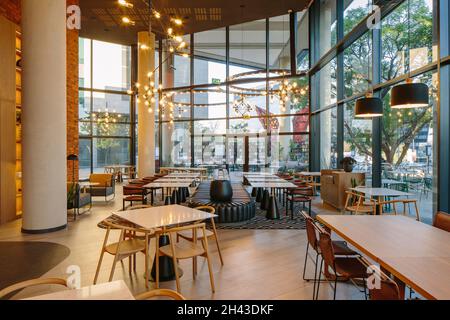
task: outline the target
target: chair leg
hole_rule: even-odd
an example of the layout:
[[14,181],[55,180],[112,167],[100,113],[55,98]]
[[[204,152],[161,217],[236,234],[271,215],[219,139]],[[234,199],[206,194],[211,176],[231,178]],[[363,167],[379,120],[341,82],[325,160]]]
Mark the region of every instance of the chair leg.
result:
[[314,294],[316,290],[316,286],[318,285],[317,282],[317,275],[318,263],[319,255],[320,254],[316,253],[315,264],[314,280],[313,291],[313,301],[314,299]]
[[109,282],[111,282],[113,278],[115,271],[116,265],[118,260],[118,256],[117,253],[114,257],[114,259],[111,271],[110,273]]
[[420,221],[420,216],[418,208],[417,202],[414,202],[416,213],[416,220],[419,221]]
[[[157,245],[157,250],[155,258],[156,262],[155,261],[156,270],[156,274],[155,285],[156,289],[159,289],[159,255],[159,249]],[[157,242],[159,241],[158,239]]]
[[215,288],[214,277],[212,267],[208,250],[208,247],[206,243],[205,243],[204,247],[206,248],[205,251],[208,267],[210,279],[211,288],[213,293],[215,293]]
[[96,271],[93,284],[95,285],[97,282],[98,277],[100,269],[104,255],[105,252],[102,248],[102,250],[99,260]]
[[217,231],[215,224],[214,219],[211,219],[211,222],[213,230],[215,240],[218,251],[219,256],[221,263],[222,267],[224,264],[223,259],[219,242]]
[[318,271],[319,275],[317,282],[317,284],[316,295],[315,300],[318,300],[320,286],[321,280],[321,276],[323,264],[323,259],[321,259],[321,261],[320,266]]
[[338,281],[338,277],[336,274],[335,276],[334,287],[333,300],[336,300],[337,284],[338,282],[337,279]]
[[307,262],[308,256],[309,247],[309,243],[307,243],[306,247],[306,251],[304,263],[303,274],[303,280],[308,281],[305,277],[306,271]]

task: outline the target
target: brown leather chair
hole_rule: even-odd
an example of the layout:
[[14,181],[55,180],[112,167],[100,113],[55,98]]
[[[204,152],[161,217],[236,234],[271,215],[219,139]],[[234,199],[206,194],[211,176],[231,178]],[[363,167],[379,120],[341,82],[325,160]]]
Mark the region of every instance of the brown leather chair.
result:
[[401,300],[399,289],[397,284],[392,280],[388,278],[381,280],[381,287],[378,289],[373,289],[369,290],[370,301],[371,300]]
[[438,212],[435,217],[435,219],[433,225],[434,227],[450,232],[450,215],[446,213],[442,212]]
[[[313,293],[313,300],[315,296],[317,282],[317,275],[318,259],[320,255],[320,249],[318,243],[319,243],[317,235],[324,231],[317,225],[312,217],[302,210],[301,214],[305,220],[306,224],[307,240],[307,244],[303,272],[303,280],[308,281],[314,280]],[[332,241],[332,245],[336,256],[359,256],[359,253],[355,252],[354,250],[350,249],[345,241]],[[314,262],[315,270],[313,279],[306,279],[306,268],[307,262],[309,255],[309,250],[310,246],[316,254]]]
[[134,201],[135,202],[140,202],[144,205],[147,201],[146,195],[147,197],[146,189],[141,186],[137,185],[126,185],[128,186],[123,186],[123,210],[125,210],[126,202],[130,202],[132,207]]
[[291,219],[295,218],[294,217],[294,203],[298,202],[303,204],[303,209],[307,208],[306,207],[306,203],[308,203],[309,216],[311,213],[312,199],[314,195],[312,187],[307,186],[305,187],[300,186],[296,188],[288,190],[288,192],[286,195],[286,215],[288,215],[290,208],[291,214]]
[[326,268],[331,268],[334,273],[333,299],[336,300],[336,295],[338,279],[340,277],[351,280],[356,279],[364,279],[364,295],[367,300],[366,280],[367,276],[367,266],[357,257],[336,257],[335,251],[333,247],[330,234],[326,232],[321,232],[319,239],[319,246],[322,258],[319,270],[319,276],[316,297],[318,299],[321,279],[322,267],[324,263]]

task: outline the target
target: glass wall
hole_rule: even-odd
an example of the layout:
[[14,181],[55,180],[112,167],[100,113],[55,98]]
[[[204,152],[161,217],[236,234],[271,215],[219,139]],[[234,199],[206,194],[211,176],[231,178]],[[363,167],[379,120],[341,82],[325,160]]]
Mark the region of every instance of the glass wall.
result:
[[134,111],[131,96],[126,93],[131,86],[131,47],[80,38],[79,43],[80,50],[79,59],[79,83],[80,87],[79,96],[79,129],[80,141],[79,145],[80,171],[80,179],[87,179],[92,172],[104,172],[105,165],[130,164],[136,159],[132,156],[132,135],[135,125],[131,116]]
[[[306,71],[309,67],[309,41],[301,38],[299,34],[307,34],[308,26],[307,11],[295,14],[289,14],[198,33],[191,36],[193,56],[182,61],[176,69],[189,70],[190,74],[182,77],[187,81],[175,81],[172,87],[168,81],[179,71],[164,67],[163,80],[166,92],[172,92],[173,107],[163,115],[161,126],[162,130],[162,146],[161,161],[164,166],[206,166],[212,168],[220,166],[227,166],[233,171],[242,171],[247,165],[249,170],[261,170],[268,167],[274,170],[307,169],[309,160],[309,82],[306,76],[296,76],[297,70]],[[294,44],[298,56],[291,56],[291,39],[302,39]],[[293,31],[290,27],[290,18],[298,25]],[[184,134],[174,134],[178,127],[183,129]]]
[[[433,162],[436,155],[436,132],[438,116],[438,73],[437,69],[438,49],[437,0],[411,0],[385,4],[379,29],[367,27],[366,20],[372,11],[373,0],[343,1],[341,6],[336,6],[336,1],[323,0],[313,4],[309,13],[318,26],[309,32],[319,42],[311,56],[313,65],[319,65],[311,72],[312,94],[311,106],[314,126],[312,146],[313,164],[320,163],[320,169],[340,168],[339,160],[345,157],[353,157],[357,162],[355,170],[366,174],[366,184],[410,192],[419,203],[422,221],[431,223],[436,206],[433,195],[436,190],[436,167]],[[411,75],[414,82],[425,82],[430,88],[430,105],[426,108],[398,110],[392,109],[390,105],[390,93],[393,86],[404,82],[406,75]],[[355,117],[355,101],[367,94],[372,94],[382,99],[384,106],[384,116],[379,119],[359,119]]]

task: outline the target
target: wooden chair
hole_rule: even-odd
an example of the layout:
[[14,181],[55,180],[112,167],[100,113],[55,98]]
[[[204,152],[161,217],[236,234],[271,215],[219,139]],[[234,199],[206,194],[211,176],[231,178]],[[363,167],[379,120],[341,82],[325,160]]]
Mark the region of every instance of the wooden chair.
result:
[[1,290],[0,291],[0,299],[1,299],[6,296],[19,290],[21,290],[29,287],[41,285],[59,285],[63,286],[67,288],[68,287],[67,282],[65,279],[57,278],[38,278],[40,279],[35,279],[23,281],[7,287]]
[[360,257],[336,257],[330,234],[326,232],[321,232],[319,238],[319,247],[322,258],[319,270],[319,277],[316,295],[316,299],[318,298],[320,286],[322,270],[322,267],[324,263],[326,268],[330,267],[334,273],[333,298],[335,301],[336,297],[338,278],[341,277],[352,280],[357,279],[363,279],[364,285],[364,291],[365,297],[367,300],[366,288],[367,268],[365,264],[361,262]]
[[378,204],[381,208],[381,214],[387,214],[387,213],[383,211],[386,205],[387,207],[388,205],[393,207],[393,212],[392,210],[391,214],[396,215],[398,214],[397,208],[397,204],[403,204],[403,215],[405,216],[409,216],[406,210],[406,206],[412,204],[415,206],[416,218],[417,221],[420,221],[420,216],[417,204],[417,200],[409,199],[394,199],[396,200],[383,201],[378,203]]
[[368,200],[370,201],[369,203],[365,202],[365,196],[362,194],[357,193],[349,191],[346,191],[347,196],[344,211],[348,211],[352,214],[376,214],[376,204],[374,200],[372,199]]
[[435,217],[433,224],[433,226],[440,229],[445,231],[450,232],[450,215],[446,213],[442,212],[438,212]]
[[[206,229],[206,237],[208,238],[212,238],[214,237],[219,255],[222,267],[224,264],[223,259],[220,247],[219,240],[216,227],[215,224],[214,218],[211,218],[210,223],[211,221],[211,226],[212,230],[210,230]],[[184,230],[186,231],[182,231],[177,234],[177,241],[178,243],[180,237],[184,239],[192,242],[194,238],[194,233],[189,231],[190,230]],[[212,214],[215,214],[215,208],[210,206],[200,206],[195,208],[195,209],[208,212]],[[201,235],[198,235],[198,231],[197,233],[197,239],[201,241]],[[200,223],[203,221],[199,221],[196,223]]]
[[[315,222],[306,212],[302,211],[301,214],[306,222],[307,243],[304,263],[303,274],[303,280],[308,281],[314,280],[313,293],[313,300],[315,299],[315,295],[317,282],[318,261],[320,254],[319,241],[317,235],[325,231],[318,225]],[[348,247],[347,243],[344,241],[332,241],[333,250],[336,256],[360,256],[358,253]],[[309,248],[311,247],[315,253],[314,264],[315,269],[314,274],[314,279],[306,278],[306,268],[309,255]]]
[[173,299],[174,300],[187,300],[186,298],[177,292],[172,290],[166,289],[158,289],[150,291],[138,295],[134,297],[137,300],[148,300],[157,297],[168,297]]
[[294,189],[289,189],[286,195],[286,215],[288,215],[288,212],[290,208],[291,214],[291,219],[295,218],[294,217],[294,203],[302,203],[305,210],[307,202],[308,204],[309,215],[311,215],[312,199],[313,195],[314,196],[312,187],[307,186],[305,187],[298,187]]
[[[109,278],[110,283],[113,279],[116,265],[118,261],[121,261],[126,258],[130,258],[129,271],[131,274],[131,257],[140,252],[144,253],[145,257],[145,267],[146,287],[148,287],[149,273],[148,267],[149,265],[149,251],[148,249],[150,238],[155,232],[152,230],[148,230],[121,224],[117,221],[113,222],[104,219],[103,223],[107,228],[99,259],[94,280],[94,284],[96,284],[102,262],[105,252],[114,256],[114,259]],[[111,230],[120,230],[121,232],[118,242],[108,244],[108,240]],[[144,234],[144,240],[135,237],[136,233]]]
[[[369,288],[369,296],[370,300],[402,300],[401,297],[399,288],[397,284],[388,276],[382,271],[378,270],[381,273],[372,275],[379,278],[375,281],[379,281],[380,287],[376,288]],[[371,264],[364,258],[360,256],[360,261],[368,268]]]
[[126,185],[128,186],[123,186],[123,210],[125,210],[126,204],[126,202],[130,202],[132,207],[133,206],[133,202],[140,202],[144,205],[147,201],[146,195],[147,197],[146,189],[140,186],[134,185]]
[[[208,249],[208,240],[206,234],[205,222],[200,224],[196,224],[180,227],[176,227],[169,229],[165,229],[156,232],[156,283],[156,288],[159,288],[159,256],[167,256],[173,259],[174,266],[176,266],[178,260],[189,259],[200,256],[206,258],[210,277],[210,283],[213,294],[215,292],[214,277]],[[194,235],[193,242],[184,240],[177,243],[175,237],[178,233],[189,229]],[[168,234],[170,239],[170,244],[159,248],[159,239],[161,234]],[[180,283],[179,279],[178,268],[175,267],[175,269],[177,291],[180,292]],[[198,243],[197,233],[200,231],[201,244]],[[195,280],[196,271],[193,267],[193,276]]]

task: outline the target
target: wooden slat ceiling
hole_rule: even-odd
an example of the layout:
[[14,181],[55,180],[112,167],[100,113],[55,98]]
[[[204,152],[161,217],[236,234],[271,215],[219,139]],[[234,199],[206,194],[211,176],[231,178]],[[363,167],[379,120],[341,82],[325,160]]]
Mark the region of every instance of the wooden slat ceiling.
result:
[[[287,14],[288,10],[302,11],[311,0],[194,0],[189,1],[183,0],[153,0],[153,7],[160,12],[165,18],[174,17],[183,19],[184,23],[183,28],[179,31],[186,34],[204,31],[255,20]],[[82,12],[82,28],[79,36],[128,45],[136,44],[137,32],[148,30],[148,11],[147,0],[127,0],[135,5],[131,10],[118,5],[116,0],[79,0]],[[163,24],[152,18],[152,28],[159,38],[163,32],[163,25],[167,26],[167,22]],[[124,26],[121,20],[124,15],[136,22],[135,26]]]

